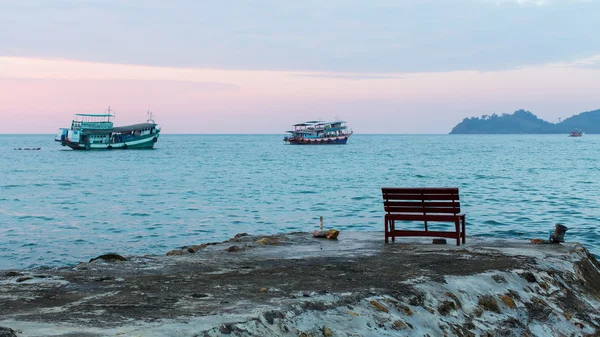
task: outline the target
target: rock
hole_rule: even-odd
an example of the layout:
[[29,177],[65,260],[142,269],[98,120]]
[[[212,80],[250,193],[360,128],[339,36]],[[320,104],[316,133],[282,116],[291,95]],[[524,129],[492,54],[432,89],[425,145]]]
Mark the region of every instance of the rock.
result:
[[443,301],[438,307],[437,309],[440,314],[444,316],[448,315],[449,312],[456,309],[456,306],[454,302],[448,301]]
[[412,310],[407,306],[403,304],[400,302],[393,302],[393,304],[397,309],[405,314],[405,315],[410,316],[413,314]]
[[517,300],[521,300],[521,298],[520,296],[516,291],[512,290],[508,290],[508,291],[507,295],[511,297],[512,299]]
[[236,252],[241,250],[243,249],[238,246],[234,246],[236,245],[230,247],[225,251],[230,252]]
[[323,326],[322,330],[323,334],[324,337],[329,337],[333,336],[333,330],[326,326]]
[[529,272],[525,272],[520,275],[520,276],[526,280],[531,283],[536,282],[536,277],[532,274],[534,273]]
[[20,283],[25,281],[33,279],[33,277],[29,276],[24,276],[19,278],[15,281],[19,283]]
[[336,240],[339,235],[339,230],[332,229],[327,232],[326,237],[327,239]]
[[201,244],[203,245],[194,245],[189,249],[193,250],[193,253],[195,253],[199,250],[208,246],[205,244]]
[[219,332],[224,335],[229,335],[234,331],[234,327],[232,323],[223,323],[225,324],[221,324],[219,328]]
[[183,252],[180,250],[172,250],[168,252],[167,251],[166,256],[172,256],[183,255]]
[[260,288],[259,291],[260,292],[267,292],[268,289],[263,287],[264,288]]
[[417,295],[412,296],[409,300],[409,304],[415,306],[423,306],[424,302],[424,296],[422,293],[418,293]]
[[542,321],[546,321],[552,313],[552,310],[545,301],[541,299],[536,297],[532,297],[530,302],[526,302],[525,305],[529,314],[530,318],[535,320]]
[[513,309],[517,306],[516,305],[513,299],[508,295],[500,295],[499,297],[503,302],[506,305],[511,309]]
[[5,277],[14,277],[23,276],[24,274],[19,272],[13,271],[9,271],[4,274]]
[[506,279],[502,276],[497,274],[495,274],[491,276],[493,280],[497,283],[501,284],[503,283],[507,283]]
[[458,307],[458,309],[462,308],[462,304],[458,298],[454,293],[450,292],[446,292],[446,296],[447,296],[453,299],[455,303],[457,309]]
[[210,296],[209,294],[201,293],[194,293],[190,295],[191,297],[196,298],[206,298]]
[[90,259],[90,263],[96,260],[113,261],[127,261],[127,259],[122,256],[118,254],[113,253],[109,253],[107,254],[101,255],[95,258]]
[[357,317],[360,315],[356,313],[357,312],[349,311],[349,314],[355,317]]
[[432,244],[447,244],[447,240],[445,239],[433,239],[432,242]]
[[478,303],[483,309],[494,312],[499,313],[501,313],[500,309],[495,299],[495,298],[490,295],[483,295],[478,299]]
[[371,299],[370,304],[374,306],[381,311],[386,312],[386,313],[390,311],[384,306],[378,302],[374,300],[372,300]]
[[5,327],[0,327],[0,337],[17,337],[17,334],[15,330]]
[[234,236],[234,239],[237,239],[245,236],[249,236],[249,234],[244,232],[245,233],[239,233]]
[[396,330],[405,329],[407,328],[407,326],[404,322],[400,320],[395,320],[397,321],[394,321],[392,328]]
[[261,239],[260,239],[256,241],[257,244],[266,245],[277,245],[277,239],[273,238],[270,238],[266,237]]
[[339,235],[339,230],[332,229],[330,230],[317,230],[313,231],[313,237],[320,238],[325,238],[333,240],[337,239]]

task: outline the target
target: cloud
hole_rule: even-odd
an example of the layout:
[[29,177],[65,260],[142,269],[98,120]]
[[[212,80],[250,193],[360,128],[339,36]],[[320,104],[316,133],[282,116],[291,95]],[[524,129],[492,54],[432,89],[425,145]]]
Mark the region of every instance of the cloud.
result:
[[550,2],[547,0],[495,0],[497,4],[508,3],[515,3],[523,5],[534,5],[539,6],[546,5]]
[[520,0],[489,1],[455,0],[448,1],[418,0],[389,1],[329,0],[282,1],[278,0],[237,1],[204,1],[182,0],[172,3],[156,0],[57,1],[27,0],[16,1],[0,0],[0,55],[45,58],[61,58],[85,61],[172,67],[218,68],[222,69],[365,73],[454,71],[459,70],[500,70],[532,65],[566,61],[600,53],[600,22],[597,15],[600,11],[599,2]]
[[382,73],[355,73],[333,72],[314,72],[312,73],[298,73],[293,76],[296,76],[322,78],[347,79],[345,80],[371,80],[392,79],[396,79],[401,78],[406,76],[402,74]]
[[545,66],[552,68],[581,68],[596,69],[600,69],[600,54],[596,54],[598,55],[593,55],[588,57],[578,58],[570,61],[550,63]]
[[567,65],[570,66],[588,68],[600,69],[600,54],[585,58],[578,60],[577,60]]

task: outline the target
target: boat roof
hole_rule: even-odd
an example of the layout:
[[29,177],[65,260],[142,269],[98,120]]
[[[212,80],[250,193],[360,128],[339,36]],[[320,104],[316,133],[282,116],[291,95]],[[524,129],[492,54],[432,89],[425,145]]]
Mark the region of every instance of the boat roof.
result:
[[331,125],[335,124],[346,123],[346,121],[340,121],[326,122],[315,120],[311,121],[308,121],[303,123],[299,123],[292,126],[308,126],[327,125]]
[[115,127],[111,130],[114,132],[128,132],[143,129],[150,128],[156,125],[155,123],[138,123],[140,124],[129,125],[127,126]]
[[322,123],[322,121],[314,120],[312,121],[308,121],[306,122],[293,125],[294,126],[310,126],[320,123]]
[[84,132],[90,134],[96,134],[117,133],[121,133],[130,132],[134,131],[153,127],[157,125],[158,124],[152,123],[138,123],[140,124],[126,125],[128,126],[115,127],[111,129],[85,129]]
[[108,114],[76,114],[76,116],[87,117],[114,117],[114,115]]
[[333,122],[321,122],[317,125],[330,125],[342,123],[347,123],[344,121],[335,121]]

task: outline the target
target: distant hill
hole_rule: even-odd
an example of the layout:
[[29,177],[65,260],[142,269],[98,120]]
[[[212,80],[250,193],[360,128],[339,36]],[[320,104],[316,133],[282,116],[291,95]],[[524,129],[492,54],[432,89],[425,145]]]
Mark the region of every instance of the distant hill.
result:
[[524,110],[517,110],[513,114],[491,115],[484,115],[481,117],[466,118],[452,129],[451,134],[558,134],[562,133],[566,134],[576,129],[580,129],[585,133],[596,134],[600,134],[600,109],[592,111],[584,112],[568,118],[559,123],[550,123],[539,118],[531,112]]

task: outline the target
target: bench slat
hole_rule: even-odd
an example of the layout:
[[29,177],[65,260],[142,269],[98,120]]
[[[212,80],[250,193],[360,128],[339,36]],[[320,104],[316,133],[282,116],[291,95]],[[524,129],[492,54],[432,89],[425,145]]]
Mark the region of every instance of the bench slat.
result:
[[423,193],[434,192],[438,192],[451,191],[455,193],[458,193],[458,187],[382,187],[381,190],[384,191],[396,191],[399,193],[418,193],[425,192]]
[[460,213],[460,208],[448,207],[404,207],[388,206],[384,206],[384,210],[389,213],[428,213],[426,214],[433,213],[446,213],[455,214]]
[[395,230],[389,232],[395,236],[416,237],[442,237],[447,238],[456,239],[458,235],[456,232],[433,231],[404,230]]
[[427,207],[453,207],[460,208],[460,202],[444,201],[438,201],[440,202],[433,201],[429,201],[425,200],[424,202],[422,201],[384,201],[384,206],[412,207],[421,207],[424,205]]
[[419,221],[434,221],[449,222],[453,222],[465,216],[465,214],[448,215],[440,214],[425,214],[427,215],[410,213],[406,214],[396,213],[394,214],[386,214],[385,217],[386,220],[396,220]]
[[383,193],[383,199],[390,200],[459,200],[459,194],[434,194],[430,195],[410,194],[395,194]]
[[382,190],[383,193],[407,194],[418,194],[422,193],[427,194],[434,194],[451,193],[458,194],[458,188],[399,188],[383,187]]

